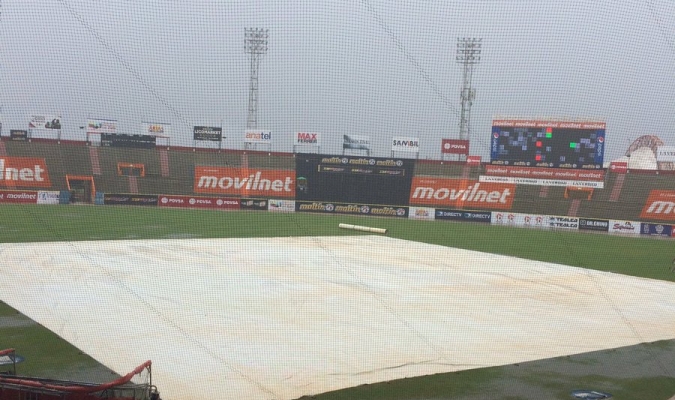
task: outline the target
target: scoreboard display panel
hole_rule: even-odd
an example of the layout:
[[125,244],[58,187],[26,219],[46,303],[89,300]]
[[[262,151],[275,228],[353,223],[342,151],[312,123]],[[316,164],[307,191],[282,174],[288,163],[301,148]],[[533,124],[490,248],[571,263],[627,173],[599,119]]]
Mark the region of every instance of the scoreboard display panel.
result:
[[513,120],[498,120],[493,122],[491,144],[491,164],[496,165],[527,166],[557,168],[586,169],[601,169],[603,165],[605,133],[605,122],[573,122],[551,121]]

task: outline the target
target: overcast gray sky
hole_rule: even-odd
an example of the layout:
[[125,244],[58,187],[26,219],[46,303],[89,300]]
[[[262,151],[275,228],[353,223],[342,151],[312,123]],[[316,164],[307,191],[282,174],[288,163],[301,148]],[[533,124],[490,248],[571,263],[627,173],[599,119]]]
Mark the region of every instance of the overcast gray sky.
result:
[[291,151],[295,131],[321,131],[324,141],[322,152],[340,153],[342,133],[371,136],[375,155],[389,156],[392,136],[420,137],[422,158],[440,158],[440,138],[458,138],[462,67],[455,63],[456,37],[483,37],[482,60],[475,70],[473,83],[477,93],[472,112],[471,153],[488,158],[492,116],[596,118],[607,122],[607,159],[619,157],[633,140],[644,134],[656,134],[670,145],[675,145],[675,7],[673,0],[630,0],[392,1],[320,0],[162,1],[0,0],[0,97],[4,130],[25,128],[32,114],[62,114],[64,138],[84,136],[78,128],[90,117],[118,119],[121,132],[140,133],[141,121],[172,123],[172,144],[192,144],[192,125],[223,125],[226,148],[241,148],[247,115],[249,63],[244,47],[244,27],[269,28],[269,50],[260,63],[259,127],[273,131],[273,151]]

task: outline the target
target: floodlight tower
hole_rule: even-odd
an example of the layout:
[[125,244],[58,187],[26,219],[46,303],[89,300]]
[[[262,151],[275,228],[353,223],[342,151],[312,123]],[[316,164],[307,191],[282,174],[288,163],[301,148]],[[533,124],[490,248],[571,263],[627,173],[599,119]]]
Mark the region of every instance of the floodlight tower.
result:
[[248,108],[247,129],[257,129],[258,92],[258,73],[260,60],[262,55],[266,54],[268,47],[268,29],[254,28],[245,28],[245,49],[246,53],[250,54],[250,74],[249,95]]
[[473,69],[474,65],[479,63],[481,50],[482,38],[465,38],[457,38],[457,47],[456,62],[463,65],[463,83],[460,96],[461,100],[460,130],[459,137],[462,140],[469,140],[470,136],[470,121],[471,107],[472,103],[475,98],[475,90],[471,85]]

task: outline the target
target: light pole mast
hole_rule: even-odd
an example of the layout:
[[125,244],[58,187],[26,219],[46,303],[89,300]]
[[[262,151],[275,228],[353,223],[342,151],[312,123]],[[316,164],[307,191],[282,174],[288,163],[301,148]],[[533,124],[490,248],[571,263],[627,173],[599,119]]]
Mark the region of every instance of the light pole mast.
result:
[[252,28],[245,28],[245,49],[246,53],[250,54],[250,73],[249,96],[248,106],[247,129],[257,129],[258,92],[258,73],[260,60],[262,55],[266,54],[268,47],[268,29]]
[[460,96],[461,100],[461,106],[460,125],[459,138],[462,140],[470,140],[470,121],[471,107],[472,103],[475,98],[475,90],[471,85],[473,69],[474,65],[480,62],[481,44],[482,38],[457,38],[457,47],[456,62],[463,65],[463,82]]

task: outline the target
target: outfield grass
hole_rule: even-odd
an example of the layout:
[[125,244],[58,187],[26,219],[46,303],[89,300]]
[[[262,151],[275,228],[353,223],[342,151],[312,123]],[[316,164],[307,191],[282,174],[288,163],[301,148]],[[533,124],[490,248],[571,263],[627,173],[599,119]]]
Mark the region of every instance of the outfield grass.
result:
[[[475,224],[312,214],[283,214],[260,212],[232,212],[133,207],[1,205],[0,210],[0,243],[25,242],[138,239],[227,238],[294,236],[359,235],[364,233],[338,229],[337,225],[341,222],[387,228],[391,237],[576,266],[642,277],[673,281],[675,277],[669,270],[675,251],[672,240],[512,228]],[[569,398],[569,387],[575,383],[597,388],[610,387],[623,398],[637,398],[666,399],[665,394],[675,394],[675,377],[649,364],[647,368],[657,369],[655,374],[631,378],[607,376],[599,372],[585,375],[549,376],[546,368],[533,364],[531,370],[522,378],[508,367],[498,367],[443,374],[370,385],[319,395],[316,399],[399,399],[406,400],[428,398],[500,398],[503,383],[517,385],[555,393],[554,398]],[[27,360],[19,366],[19,373],[54,377],[55,369],[70,372],[95,368],[96,362],[39,325],[4,326],[0,322],[0,348],[12,347]],[[667,341],[663,350],[653,345],[634,346],[637,352],[648,351],[649,359],[659,353],[675,354],[675,345]],[[10,307],[0,303],[0,318],[18,318]],[[604,362],[592,360],[583,362],[597,363],[600,372]],[[560,363],[573,363],[569,358],[561,358]]]

